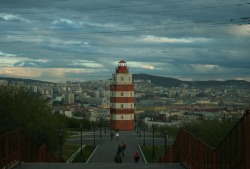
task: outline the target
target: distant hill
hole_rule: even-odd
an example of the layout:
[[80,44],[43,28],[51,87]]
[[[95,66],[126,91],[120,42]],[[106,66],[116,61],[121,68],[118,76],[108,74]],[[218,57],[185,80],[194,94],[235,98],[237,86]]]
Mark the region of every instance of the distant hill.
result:
[[186,84],[190,86],[191,87],[215,87],[232,86],[250,87],[250,82],[242,80],[236,80],[218,81],[211,80],[209,81],[184,81],[173,78],[159,76],[144,74],[133,74],[133,78],[134,80],[136,79],[151,80],[151,84],[152,82],[154,85],[166,87],[178,87],[182,84]]
[[[250,87],[250,82],[242,80],[237,80],[217,81],[213,81],[215,80],[207,81],[184,81],[173,78],[158,76],[146,74],[133,74],[133,79],[151,80],[151,83],[158,86],[169,87],[167,88],[174,87],[178,87],[182,84],[186,84],[190,86],[191,87],[217,87],[230,86]],[[50,82],[43,81],[28,79],[16,78],[4,77],[0,77],[0,80],[5,80],[9,82],[16,82],[21,81],[25,83],[52,83]]]
[[248,87],[250,86],[250,82],[242,80],[234,80],[218,81],[211,80],[209,81],[201,81],[185,82],[187,83],[191,86],[208,87],[215,87],[232,86]]
[[0,80],[5,80],[9,82],[9,83],[12,82],[21,82],[21,81],[25,83],[52,83],[50,82],[41,81],[37,80],[27,79],[18,78],[4,77],[0,77]]
[[133,74],[133,80],[137,79],[138,81],[138,79],[147,80],[151,80],[151,83],[155,84],[154,85],[166,87],[177,87],[184,83],[185,82],[177,79],[166,77],[157,76],[145,74]]

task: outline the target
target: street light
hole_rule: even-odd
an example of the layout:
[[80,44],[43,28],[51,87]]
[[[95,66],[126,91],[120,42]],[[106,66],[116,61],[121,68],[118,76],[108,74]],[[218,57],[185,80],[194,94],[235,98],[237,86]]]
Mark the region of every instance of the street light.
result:
[[153,134],[153,147],[152,156],[155,157],[155,151],[154,138],[154,128],[155,128],[154,124],[152,124],[153,132],[152,130]]
[[106,134],[106,128],[107,120],[105,118],[104,123],[104,134]]
[[94,147],[95,145],[95,134],[96,126],[93,126],[92,128],[94,132],[93,131],[94,135]]
[[101,124],[102,121],[100,117],[100,124],[99,122],[100,128],[100,139],[102,136],[102,122]]
[[62,158],[62,143],[63,133],[63,129],[60,129],[59,134],[59,138],[60,152],[60,158]]
[[165,129],[163,133],[164,134],[165,142],[165,154],[167,151],[167,145],[168,133],[166,129]]
[[145,132],[146,128],[145,127],[143,128],[144,134],[144,139],[143,146],[147,145],[145,143]]
[[141,138],[141,128],[139,126],[138,130],[139,128],[139,138]]
[[138,135],[138,125],[139,125],[137,121],[136,124],[136,131]]
[[82,134],[83,124],[81,122],[80,126],[81,132],[81,156],[82,154]]
[[137,128],[137,118],[135,114],[134,116],[134,132],[136,132]]

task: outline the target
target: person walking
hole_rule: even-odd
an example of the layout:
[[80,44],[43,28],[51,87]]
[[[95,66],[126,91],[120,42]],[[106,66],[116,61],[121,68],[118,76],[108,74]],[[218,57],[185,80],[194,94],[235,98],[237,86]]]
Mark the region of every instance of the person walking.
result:
[[118,163],[122,163],[122,155],[121,157],[122,153],[122,148],[120,144],[118,144],[118,147],[117,152],[115,158],[115,162]]
[[138,163],[140,158],[138,151],[136,151],[134,155],[134,159],[135,163]]
[[114,133],[111,131],[110,135],[111,139],[112,141],[113,139]]
[[122,157],[120,155],[116,155],[115,158],[115,162],[118,163],[122,163]]
[[126,144],[122,141],[120,145],[122,157],[124,158],[125,156],[124,152],[126,148]]
[[117,155],[121,156],[122,154],[122,148],[120,144],[118,144]]
[[120,133],[116,132],[116,140],[120,139],[119,138],[119,134]]

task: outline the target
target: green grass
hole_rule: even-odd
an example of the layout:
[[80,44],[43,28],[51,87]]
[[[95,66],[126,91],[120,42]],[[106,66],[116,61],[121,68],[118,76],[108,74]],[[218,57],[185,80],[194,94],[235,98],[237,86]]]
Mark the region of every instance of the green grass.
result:
[[[66,161],[79,149],[81,145],[79,144],[64,144],[62,148],[62,158]],[[92,153],[95,148],[94,146],[90,145],[86,145],[84,149],[83,150],[83,156],[80,157],[76,156],[75,161],[78,162],[86,162],[86,159],[83,158],[88,158]],[[72,138],[80,138],[79,131],[77,130],[70,130],[66,131],[65,137],[69,139]],[[57,155],[59,155],[59,149],[54,153]]]
[[91,145],[86,145],[83,150],[82,155],[81,155],[80,151],[78,154],[72,162],[73,163],[85,163],[88,159],[96,147],[97,146]]
[[80,148],[80,144],[64,144],[62,151],[62,156],[65,161],[67,161],[71,156],[73,154]]
[[151,146],[141,146],[141,148],[146,159],[148,163],[157,163],[162,155],[164,155],[165,151],[164,152],[165,147],[163,146],[155,146],[154,153],[154,158],[153,155],[153,147]]

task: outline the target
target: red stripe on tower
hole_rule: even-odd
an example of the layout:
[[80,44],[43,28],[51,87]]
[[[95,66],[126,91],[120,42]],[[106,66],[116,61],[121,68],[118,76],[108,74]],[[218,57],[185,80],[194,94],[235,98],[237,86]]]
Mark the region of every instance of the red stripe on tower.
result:
[[116,74],[112,74],[112,82],[110,86],[111,97],[110,98],[110,109],[111,129],[113,130],[117,130],[129,131],[134,129],[134,86],[132,82],[132,76],[133,75],[129,74],[129,70],[125,61],[121,60],[118,64],[118,66],[116,69]]

